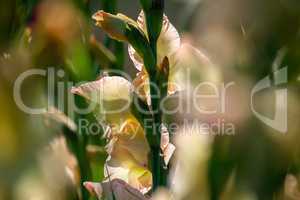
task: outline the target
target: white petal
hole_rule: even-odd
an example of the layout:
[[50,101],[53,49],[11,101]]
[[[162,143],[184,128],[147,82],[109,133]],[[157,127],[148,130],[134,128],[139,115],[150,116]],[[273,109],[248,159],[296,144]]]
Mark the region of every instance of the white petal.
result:
[[162,123],[161,132],[161,138],[160,147],[163,153],[164,161],[165,165],[167,166],[172,156],[175,151],[176,147],[172,144],[170,142],[169,133],[165,125],[163,124]]
[[131,93],[132,89],[132,86],[130,82],[124,78],[119,76],[106,76],[96,81],[90,82],[83,84],[78,87],[73,87],[71,90],[72,93],[80,95],[92,101],[96,101],[97,102],[100,100],[104,100],[108,101],[121,99],[126,100],[130,100]]
[[[103,182],[108,182],[116,179],[120,179],[124,181],[129,184],[136,189],[137,189],[143,194],[147,192],[151,189],[152,185],[152,176],[150,171],[146,168],[137,164],[131,163],[132,164],[124,163],[120,163],[120,161],[110,156],[109,156],[104,166],[105,174],[104,174],[106,178]],[[124,161],[122,162],[126,162],[128,161]]]
[[157,48],[158,64],[160,64],[165,56],[169,57],[170,59],[171,55],[175,53],[180,47],[180,42],[181,44],[180,37],[180,36],[176,29],[169,21],[167,17],[167,16],[164,15],[162,31],[159,38],[158,37]]
[[[169,57],[177,51],[180,47],[180,38],[179,34],[174,26],[169,22],[168,18],[165,14],[163,20],[163,25],[160,36],[159,37],[157,43],[157,64],[159,65],[162,61],[165,56]],[[130,44],[128,48],[129,55],[134,64],[137,69],[137,70],[141,71],[143,66],[143,61],[142,59],[133,48]],[[145,21],[143,12],[141,12],[138,17],[137,22],[138,26],[143,30],[145,34],[147,34]]]
[[161,130],[161,137],[160,148],[163,150],[166,148],[169,143],[169,133],[165,125],[163,124],[162,123]]
[[174,153],[176,148],[175,145],[174,145],[171,143],[167,144],[169,145],[164,149],[164,162],[166,166],[167,166],[171,158]]
[[105,178],[106,178],[104,182],[115,179],[117,178],[126,181],[124,182],[128,182],[128,180],[129,168],[122,167],[121,165],[117,164],[115,165],[111,163],[109,163],[110,161],[114,162],[110,155],[107,159],[105,164],[104,165],[104,174]]
[[115,125],[120,123],[130,115],[130,106],[132,102],[132,95],[133,87],[131,83],[123,77],[117,76],[107,76],[96,81],[90,82],[83,84],[78,87],[73,87],[70,92],[83,96],[91,102],[89,109],[94,109],[97,120],[101,123],[105,122],[111,125]]

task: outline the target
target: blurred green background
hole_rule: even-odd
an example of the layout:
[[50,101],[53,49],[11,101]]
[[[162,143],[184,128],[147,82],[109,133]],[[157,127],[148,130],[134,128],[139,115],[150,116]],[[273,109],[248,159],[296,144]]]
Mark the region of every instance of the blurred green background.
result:
[[[217,136],[211,147],[211,155],[207,164],[208,189],[210,193],[210,199],[227,198],[223,194],[230,178],[234,177],[233,187],[238,193],[252,193],[246,197],[235,195],[226,199],[300,199],[299,191],[300,149],[300,104],[300,2],[296,0],[167,0],[165,13],[180,33],[183,39],[201,50],[213,61],[225,82],[233,81],[240,84],[229,93],[228,117],[236,124],[236,134],[232,136]],[[96,29],[91,18],[92,14],[101,9],[113,13],[121,12],[135,19],[140,11],[139,1],[125,0],[1,0],[0,7],[0,162],[0,199],[24,199],[28,200],[59,199],[88,199],[89,195],[82,187],[82,182],[88,180],[100,181],[103,177],[103,164],[107,155],[104,150],[105,141],[101,134],[93,135],[83,132],[79,133],[62,123],[60,116],[30,115],[23,112],[16,106],[13,96],[14,82],[21,73],[32,68],[46,69],[52,67],[56,73],[62,68],[65,73],[63,77],[56,76],[55,81],[64,84],[64,91],[55,90],[50,104],[56,108],[62,103],[69,105],[71,100],[66,98],[70,88],[69,82],[76,83],[94,80],[101,75],[103,69],[122,69],[133,77],[136,72],[128,57],[126,45],[108,38],[100,29]],[[263,124],[250,113],[249,93],[254,84],[274,71],[274,61],[283,53],[279,52],[284,52],[276,69],[288,66],[288,83],[282,87],[288,87],[288,130],[286,134],[279,133]],[[37,77],[31,76],[22,86],[22,97],[27,105],[38,107],[48,104],[47,77]],[[273,115],[274,97],[263,93],[256,100],[261,110]],[[287,175],[292,175],[296,181],[289,194],[284,193],[284,186],[287,180]],[[201,185],[196,185],[183,199],[198,199]],[[79,118],[85,118],[91,122],[97,122],[93,114],[69,116],[77,123]],[[77,106],[86,107],[86,101],[77,96],[73,98]],[[280,87],[274,87],[267,94],[271,94]],[[68,113],[68,105],[62,111]],[[68,170],[73,172],[68,176]]]

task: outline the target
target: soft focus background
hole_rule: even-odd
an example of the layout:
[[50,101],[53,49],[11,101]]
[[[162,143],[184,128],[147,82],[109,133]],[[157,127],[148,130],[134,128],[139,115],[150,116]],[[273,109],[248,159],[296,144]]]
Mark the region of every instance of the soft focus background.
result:
[[[196,69],[194,81],[199,82],[214,74],[225,84],[232,81],[238,83],[227,92],[225,119],[235,124],[235,134],[228,136],[220,135],[210,139],[194,136],[173,138],[179,147],[177,159],[185,163],[179,178],[170,177],[176,181],[173,189],[178,199],[263,199],[300,199],[300,101],[300,2],[296,0],[167,0],[165,13],[181,35],[182,41],[189,43],[201,50],[214,64],[214,70]],[[97,122],[93,114],[73,115],[68,119],[61,113],[37,115],[30,115],[23,112],[16,106],[13,96],[13,88],[16,78],[23,72],[31,68],[46,69],[50,67],[54,68],[55,80],[64,86],[63,92],[56,89],[48,97],[47,77],[33,76],[27,79],[22,86],[22,97],[26,105],[41,107],[49,104],[56,108],[64,105],[62,112],[67,113],[74,101],[79,108],[87,106],[85,101],[80,97],[67,98],[71,86],[68,82],[75,83],[93,80],[100,76],[103,69],[119,69],[129,73],[133,77],[137,72],[128,58],[127,45],[111,40],[99,29],[94,26],[91,16],[96,11],[102,9],[112,13],[121,12],[135,19],[140,11],[139,1],[128,0],[1,0],[0,9],[0,191],[0,199],[31,200],[90,199],[88,193],[82,186],[82,182],[88,180],[100,181],[103,177],[103,165],[106,155],[104,148],[105,142],[101,134],[93,135],[83,131],[76,131],[77,120],[85,118],[90,122]],[[279,88],[288,88],[288,131],[285,135],[265,125],[253,116],[250,109],[250,92],[255,83],[280,68],[288,66],[288,83],[281,86],[275,86],[258,94],[254,100],[257,110],[272,118],[274,111],[275,100],[274,91]],[[175,121],[191,117],[181,113],[173,117]],[[191,116],[206,121],[212,120],[196,114]],[[66,124],[67,120],[73,120],[76,124]],[[64,74],[59,74],[60,70],[64,70]]]

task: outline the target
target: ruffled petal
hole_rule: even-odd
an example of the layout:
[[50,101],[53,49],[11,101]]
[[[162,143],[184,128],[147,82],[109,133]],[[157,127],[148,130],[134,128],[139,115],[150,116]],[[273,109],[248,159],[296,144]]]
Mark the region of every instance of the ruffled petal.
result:
[[96,101],[98,104],[100,100],[104,100],[109,101],[121,99],[126,100],[130,100],[132,88],[132,86],[130,82],[124,78],[119,76],[106,76],[96,81],[90,82],[83,84],[78,87],[73,87],[71,90],[72,93],[80,95],[88,99],[88,100],[95,101]]
[[106,146],[108,147],[107,151],[109,155],[106,161],[105,166],[105,173],[106,181],[116,179],[121,179],[128,183],[133,187],[137,189],[143,193],[149,191],[152,185],[152,176],[150,171],[146,168],[148,164],[148,156],[150,149],[145,136],[144,131],[138,122],[135,118],[129,118],[122,124],[117,132],[113,132],[109,144]]
[[122,147],[130,152],[133,157],[138,161],[140,165],[145,166],[147,166],[148,162],[148,155],[150,151],[150,147],[149,146],[143,129],[140,125],[136,119],[127,119],[129,120],[125,121],[121,127],[120,132],[118,139],[119,139],[117,145],[120,147]]
[[132,157],[130,153],[125,151],[124,149],[122,154],[121,156],[119,152],[117,156],[115,154],[109,157],[106,162],[105,167],[105,178],[104,182],[108,182],[108,181],[116,179],[120,179],[126,182],[134,188],[138,190],[143,194],[147,192],[151,189],[152,185],[152,175],[150,171],[145,167],[142,166],[135,162],[134,158]]
[[138,122],[135,118],[130,118],[125,121],[121,126],[118,132],[114,133],[107,146],[107,153],[115,158],[118,158],[120,161],[125,156],[128,160],[132,160],[142,166],[147,166],[148,162],[148,155],[150,151],[150,148],[146,139],[144,131]]
[[100,121],[103,121],[114,124],[119,124],[123,122],[129,115],[130,117],[129,108],[131,103],[132,93],[132,85],[129,81],[122,77],[118,76],[106,76],[96,81],[90,82],[81,85],[77,87],[73,87],[71,90],[72,93],[77,94],[84,97],[92,102],[93,102],[100,106],[99,111],[96,115]]

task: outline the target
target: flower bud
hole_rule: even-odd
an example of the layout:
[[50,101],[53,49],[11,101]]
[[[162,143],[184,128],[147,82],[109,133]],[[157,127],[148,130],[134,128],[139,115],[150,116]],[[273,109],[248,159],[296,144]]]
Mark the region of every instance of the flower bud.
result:
[[100,27],[112,38],[119,41],[127,41],[127,39],[125,35],[126,29],[126,27],[125,16],[121,15],[112,15],[101,10],[97,12],[91,17],[96,21],[96,26],[98,26]]
[[107,13],[103,11],[99,11],[93,15],[93,19],[96,21],[96,25],[102,28],[112,38],[121,41],[125,41],[130,43],[130,44],[141,57],[143,58],[145,67],[149,69],[155,70],[156,64],[154,56],[152,52],[146,36],[143,31],[139,28],[137,23],[133,20],[124,15],[120,14],[114,15]]
[[145,14],[147,26],[148,35],[150,43],[151,45],[152,41],[156,46],[156,42],[160,34],[162,27],[163,18],[164,4],[164,0],[141,0],[141,3]]

